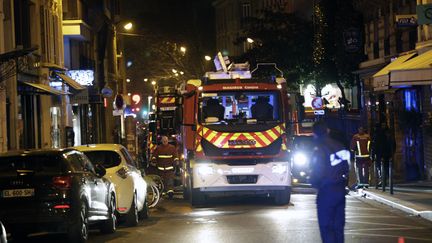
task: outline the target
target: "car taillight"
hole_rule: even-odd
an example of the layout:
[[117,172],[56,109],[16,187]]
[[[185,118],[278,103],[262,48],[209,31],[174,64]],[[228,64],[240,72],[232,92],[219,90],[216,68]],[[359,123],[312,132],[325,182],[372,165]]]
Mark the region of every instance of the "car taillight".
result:
[[70,209],[70,205],[66,204],[62,204],[60,205],[56,205],[52,208],[57,209]]
[[72,177],[70,176],[59,176],[57,177],[53,177],[53,186],[60,189],[70,189],[72,185]]
[[122,179],[126,179],[127,177],[127,170],[123,167],[116,172],[118,176],[119,175]]

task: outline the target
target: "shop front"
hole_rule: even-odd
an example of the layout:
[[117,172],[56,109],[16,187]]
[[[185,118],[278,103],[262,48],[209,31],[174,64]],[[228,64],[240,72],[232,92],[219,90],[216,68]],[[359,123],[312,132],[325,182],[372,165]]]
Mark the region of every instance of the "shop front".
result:
[[431,93],[430,91],[432,83],[432,51],[415,52],[397,57],[388,65],[374,75],[374,91],[368,104],[371,114],[371,124],[384,124],[389,127],[392,132],[394,141],[396,142],[396,149],[394,154],[395,170],[396,179],[406,181],[410,181],[427,179],[431,177],[432,159],[431,142],[432,136],[426,132],[427,124],[427,117],[431,110]]

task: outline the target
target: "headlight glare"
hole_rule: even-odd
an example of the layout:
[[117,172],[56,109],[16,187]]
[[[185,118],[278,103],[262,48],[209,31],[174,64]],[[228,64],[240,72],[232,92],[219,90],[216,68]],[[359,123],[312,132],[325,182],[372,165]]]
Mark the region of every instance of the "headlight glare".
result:
[[297,165],[305,165],[307,162],[307,158],[305,154],[301,153],[296,153],[293,158],[294,159],[294,163]]

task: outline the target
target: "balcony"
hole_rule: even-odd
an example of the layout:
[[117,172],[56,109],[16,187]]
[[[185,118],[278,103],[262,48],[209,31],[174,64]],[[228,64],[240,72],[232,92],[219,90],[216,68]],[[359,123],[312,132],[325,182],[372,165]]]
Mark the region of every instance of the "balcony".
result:
[[89,41],[91,38],[91,30],[90,26],[86,24],[83,20],[63,20],[63,33],[64,37],[67,37],[82,40]]

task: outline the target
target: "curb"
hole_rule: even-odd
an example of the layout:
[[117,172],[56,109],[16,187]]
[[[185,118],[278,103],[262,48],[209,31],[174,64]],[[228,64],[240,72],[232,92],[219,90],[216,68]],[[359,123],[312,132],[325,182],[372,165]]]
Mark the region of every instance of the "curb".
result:
[[376,201],[380,203],[394,208],[415,216],[418,216],[432,222],[432,211],[419,211],[412,208],[408,206],[406,206],[401,203],[405,202],[400,200],[392,201],[386,198],[365,190],[359,190],[358,193],[359,196],[365,195],[366,197]]

